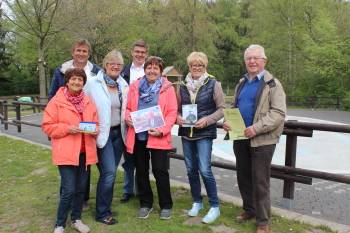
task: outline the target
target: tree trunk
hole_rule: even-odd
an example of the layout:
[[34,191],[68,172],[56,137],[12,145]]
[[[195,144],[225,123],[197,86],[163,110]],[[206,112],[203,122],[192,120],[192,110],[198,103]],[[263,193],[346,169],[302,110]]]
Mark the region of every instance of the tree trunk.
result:
[[40,93],[40,97],[47,97],[46,79],[44,61],[44,49],[43,40],[40,40],[38,47],[38,65],[39,81]]

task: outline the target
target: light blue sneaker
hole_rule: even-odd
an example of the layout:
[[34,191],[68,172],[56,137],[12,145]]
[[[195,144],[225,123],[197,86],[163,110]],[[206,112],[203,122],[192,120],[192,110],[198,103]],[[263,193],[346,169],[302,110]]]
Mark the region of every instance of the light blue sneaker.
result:
[[208,224],[213,222],[220,216],[220,212],[219,207],[211,207],[207,214],[203,217],[202,222]]
[[203,205],[204,204],[195,202],[192,204],[192,208],[188,211],[188,215],[191,217],[194,217],[198,216],[199,211],[202,209],[203,209]]

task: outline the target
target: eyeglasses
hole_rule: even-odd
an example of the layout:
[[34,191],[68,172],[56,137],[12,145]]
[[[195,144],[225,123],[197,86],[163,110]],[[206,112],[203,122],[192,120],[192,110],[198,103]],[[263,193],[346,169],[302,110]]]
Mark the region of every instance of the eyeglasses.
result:
[[205,66],[202,64],[191,64],[190,67],[193,68],[202,68]]
[[249,60],[255,61],[261,59],[266,59],[262,57],[247,57],[246,56],[245,61],[251,61]]
[[120,67],[124,65],[121,63],[106,63],[113,67]]

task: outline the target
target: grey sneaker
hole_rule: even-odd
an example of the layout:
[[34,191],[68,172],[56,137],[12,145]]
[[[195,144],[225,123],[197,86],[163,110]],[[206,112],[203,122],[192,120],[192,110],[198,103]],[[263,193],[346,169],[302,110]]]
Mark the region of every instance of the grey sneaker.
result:
[[167,220],[171,218],[171,209],[162,209],[160,213],[160,219],[165,220]]
[[152,212],[153,208],[142,207],[141,209],[140,207],[138,214],[138,218],[144,219],[148,218],[150,213]]
[[64,233],[64,228],[61,226],[57,226],[59,227],[55,227],[54,232],[55,233]]
[[76,221],[72,222],[72,228],[76,230],[81,233],[86,233],[90,232],[90,228],[86,225],[80,220],[74,220]]

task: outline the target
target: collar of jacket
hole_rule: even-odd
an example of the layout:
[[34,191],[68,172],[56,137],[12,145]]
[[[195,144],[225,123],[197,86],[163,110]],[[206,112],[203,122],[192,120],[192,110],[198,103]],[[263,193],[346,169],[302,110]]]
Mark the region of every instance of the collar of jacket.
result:
[[[162,86],[160,90],[160,94],[161,93],[165,91],[173,85],[165,76],[162,76],[163,82]],[[130,85],[130,90],[133,89],[137,89],[139,88],[140,80],[143,78],[138,78],[140,79],[137,79],[134,83]]]
[[[72,103],[68,101],[65,95],[64,96],[64,91],[63,91],[65,87],[60,87],[55,96],[54,97],[57,102],[58,103],[74,111],[78,112]],[[89,98],[88,99],[86,95],[84,95],[84,108],[90,103]]]

